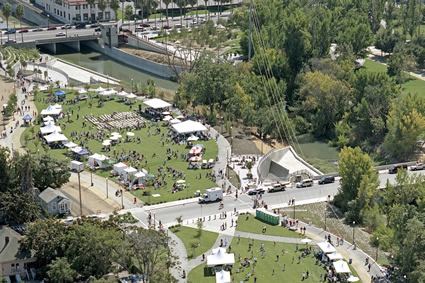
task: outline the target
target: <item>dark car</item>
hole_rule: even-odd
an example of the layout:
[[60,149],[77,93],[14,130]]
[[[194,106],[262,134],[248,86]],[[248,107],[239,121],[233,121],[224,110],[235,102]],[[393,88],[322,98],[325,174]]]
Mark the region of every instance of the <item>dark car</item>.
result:
[[399,165],[394,165],[389,168],[389,174],[396,174],[399,168],[400,170],[401,168],[407,170],[407,164],[397,164]]
[[334,176],[326,176],[322,178],[318,181],[318,184],[323,184],[334,183],[335,181],[335,180]]
[[256,188],[248,190],[248,195],[253,195],[262,194],[266,191],[264,189],[260,188]]
[[100,24],[99,23],[95,23],[90,26],[91,28],[95,28],[100,27]]
[[9,30],[4,33],[6,34],[15,34],[16,32],[16,30]]
[[52,30],[56,30],[58,28],[56,27],[50,27],[47,29],[48,31]]
[[84,23],[80,23],[76,25],[75,28],[78,29],[85,29],[86,28],[86,24]]
[[94,31],[97,32],[101,32],[101,28],[99,26],[97,29],[96,27]]
[[146,23],[144,23],[139,26],[146,27],[150,27],[150,24]]

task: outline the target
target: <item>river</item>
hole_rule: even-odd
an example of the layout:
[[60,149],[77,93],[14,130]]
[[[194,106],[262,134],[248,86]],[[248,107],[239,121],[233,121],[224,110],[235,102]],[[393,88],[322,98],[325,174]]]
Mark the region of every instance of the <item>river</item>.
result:
[[80,53],[78,53],[73,50],[62,45],[58,45],[57,52],[54,56],[64,60],[87,68],[100,73],[113,77],[122,81],[131,82],[131,78],[140,85],[144,81],[146,84],[147,79],[151,78],[155,81],[155,85],[166,90],[174,91],[178,88],[178,84],[169,80],[162,78],[135,68],[117,61],[110,57],[102,54],[90,48],[86,47],[82,48]]

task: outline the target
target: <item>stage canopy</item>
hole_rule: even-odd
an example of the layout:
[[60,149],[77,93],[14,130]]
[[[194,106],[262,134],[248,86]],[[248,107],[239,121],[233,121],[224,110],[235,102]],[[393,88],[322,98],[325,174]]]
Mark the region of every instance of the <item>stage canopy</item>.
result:
[[171,105],[171,104],[160,99],[154,98],[155,99],[151,99],[144,101],[144,104],[148,105],[148,106],[153,108],[156,109],[170,107]]
[[59,133],[61,132],[61,128],[59,126],[55,126],[53,122],[51,122],[51,121],[47,123],[46,126],[40,128],[40,132],[44,135],[45,134],[47,134],[55,132],[55,131]]
[[192,133],[196,132],[207,131],[207,128],[203,125],[201,123],[189,120],[176,124],[172,125],[173,128],[175,132],[176,132],[179,134],[183,134]]
[[54,142],[67,141],[69,141],[68,140],[65,135],[61,134],[56,131],[48,135],[44,136],[44,137],[48,143]]
[[40,114],[43,115],[59,115],[61,111],[61,109],[57,109],[50,105],[47,108],[47,109],[42,110]]
[[234,254],[229,254],[222,251],[224,250],[218,250],[218,251],[216,254],[210,255],[207,256],[207,266],[227,265],[234,265],[235,261],[234,256]]
[[230,272],[228,271],[221,270],[221,271],[216,273],[216,283],[231,283],[231,279]]

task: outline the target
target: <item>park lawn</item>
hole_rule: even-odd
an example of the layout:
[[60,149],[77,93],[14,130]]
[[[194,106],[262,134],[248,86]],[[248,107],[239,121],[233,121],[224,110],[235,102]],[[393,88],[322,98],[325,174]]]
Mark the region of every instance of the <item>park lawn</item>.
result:
[[[263,235],[274,236],[288,237],[297,238],[302,238],[306,237],[301,235],[297,232],[291,231],[290,230],[278,225],[271,225],[256,219],[254,215],[250,214],[248,220],[246,220],[246,214],[238,216],[238,221],[236,229],[238,231],[247,232],[257,234],[263,234],[262,230],[265,225],[267,228],[267,232]],[[237,231],[236,234],[237,236]]]
[[[167,156],[166,149],[179,150],[179,158],[181,152],[186,153],[191,149],[184,145],[166,144],[163,147],[159,135],[155,136],[154,135],[148,136],[148,128],[144,128],[134,132],[136,137],[141,137],[141,144],[130,142],[112,147],[110,152],[103,152],[101,142],[90,139],[83,145],[89,147],[93,153],[103,154],[112,158],[114,147],[118,152],[122,149],[128,150],[136,150],[139,154],[144,154],[147,161],[147,166],[143,161],[139,167],[140,170],[142,165],[152,174],[157,174],[158,167],[163,165],[164,161]],[[144,202],[152,204],[157,203],[171,201],[193,197],[196,190],[200,190],[203,192],[205,188],[217,186],[214,182],[205,177],[207,172],[211,172],[211,169],[191,170],[187,170],[188,163],[179,159],[172,158],[172,160],[167,161],[166,165],[178,171],[186,173],[186,184],[190,184],[189,189],[173,194],[167,191],[172,187],[174,180],[170,177],[166,176],[167,188],[156,189],[151,186],[147,186],[147,190],[152,194],[160,194],[160,197],[142,196],[142,190],[132,191],[134,195]],[[97,98],[92,99],[93,108],[89,108],[89,103],[82,101],[74,105],[63,105],[63,111],[69,110],[74,112],[70,119],[74,121],[69,123],[64,119],[60,120],[60,125],[64,134],[71,140],[71,132],[76,130],[78,134],[82,131],[97,132],[96,128],[89,130],[91,123],[87,121],[87,127],[82,129],[82,123],[85,115],[93,115],[97,117],[102,114],[111,114],[114,112],[124,112],[131,111],[128,105],[114,100],[105,102],[103,107],[97,107]],[[203,144],[206,149],[203,158],[207,160],[215,158],[218,152],[218,147],[214,140],[211,139],[207,141],[200,141],[199,144]],[[42,148],[40,145],[40,153],[48,152],[52,157],[63,160],[70,160],[67,149],[56,149]],[[38,152],[31,138],[26,146],[24,140],[26,133],[32,138],[31,128],[27,128],[21,136],[21,143],[33,153]],[[37,94],[35,99],[35,103],[39,113],[49,105],[43,102],[47,95],[45,92]],[[96,174],[105,177],[110,177],[110,172],[111,168],[104,170],[97,170]],[[167,128],[162,121],[160,128],[162,133],[166,132]],[[67,99],[71,99],[76,96],[67,90]],[[143,103],[138,101],[133,105],[133,109],[137,108],[140,102],[144,109]],[[40,125],[35,125],[35,134],[39,131]],[[121,134],[125,138],[126,131],[122,131]],[[62,126],[63,121],[66,125],[66,129]],[[73,142],[80,144],[79,139]],[[152,157],[153,153],[156,153],[156,157]],[[87,162],[87,157],[82,160]],[[198,179],[201,172],[202,178]],[[79,114],[79,120],[75,117]],[[148,120],[147,125],[151,125]]]
[[[313,282],[320,282],[320,274],[324,275],[326,271],[323,265],[321,266],[315,264],[315,259],[313,254],[301,259],[301,263],[298,265],[298,256],[301,255],[301,248],[297,253],[295,244],[280,243],[276,243],[264,241],[266,255],[263,259],[260,249],[261,241],[257,240],[254,241],[254,257],[257,257],[258,261],[255,267],[255,275],[252,275],[252,265],[239,273],[236,272],[240,265],[238,257],[241,255],[241,260],[246,257],[253,261],[251,254],[248,250],[248,243],[252,241],[242,237],[239,244],[236,236],[231,243],[232,250],[235,254],[235,265],[232,271],[231,278],[235,278],[235,282],[245,281],[246,274],[251,273],[251,277],[250,282],[253,282],[253,277],[257,276],[257,282],[297,282],[302,281],[302,273],[308,271],[310,276],[306,281]],[[206,262],[192,269],[188,276],[188,282],[199,283],[215,282],[215,276],[207,275],[210,272],[205,272]],[[282,249],[285,249],[286,253],[282,256]],[[278,262],[276,257],[278,254],[280,258]],[[285,271],[282,270],[285,264]],[[294,263],[291,262],[294,257]],[[273,275],[273,270],[274,268],[275,274]]]
[[[170,229],[173,233],[177,235],[183,242],[186,249],[189,260],[195,258],[211,249],[216,241],[217,237],[218,237],[218,233],[203,230],[200,238],[198,235],[198,229],[182,226],[177,226]],[[199,244],[199,246],[195,248],[192,245],[195,244]]]
[[362,68],[366,68],[368,71],[377,72],[387,72],[387,66],[369,59],[366,59],[364,64]]

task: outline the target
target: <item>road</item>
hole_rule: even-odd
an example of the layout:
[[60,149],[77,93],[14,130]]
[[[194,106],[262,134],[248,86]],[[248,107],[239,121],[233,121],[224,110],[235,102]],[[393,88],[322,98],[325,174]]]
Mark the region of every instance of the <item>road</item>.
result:
[[[51,30],[49,31],[45,30],[37,32],[30,31],[25,33],[21,33],[11,34],[9,36],[10,39],[16,39],[17,43],[39,40],[55,38],[57,33],[61,32],[66,33],[68,37],[93,35],[95,31],[94,32],[94,28],[78,29],[72,28],[74,29],[63,30],[59,28],[56,30]],[[8,39],[8,35],[2,34],[1,40],[3,44]]]
[[[245,194],[240,195],[237,200],[234,194],[223,197],[224,209],[219,210],[219,203],[211,203],[200,205],[194,198],[192,203],[169,205],[165,207],[160,207],[152,206],[151,209],[148,205],[143,209],[135,209],[131,210],[134,216],[146,225],[147,223],[147,211],[151,211],[156,214],[156,219],[161,220],[163,224],[174,223],[177,216],[182,216],[184,220],[213,215],[224,211],[231,212],[236,208],[239,211],[252,209],[254,200],[257,196],[249,196]],[[289,199],[295,198],[296,204],[300,202],[303,203],[320,199],[324,199],[329,195],[334,196],[338,191],[339,181],[331,184],[319,185],[316,182],[312,187],[304,188],[288,188],[285,192],[265,193],[262,198],[268,206],[282,206],[288,203]],[[396,174],[390,174],[382,171],[379,176],[381,182],[381,186],[384,186],[388,180],[393,184],[395,180]],[[415,172],[408,171],[409,175]]]

